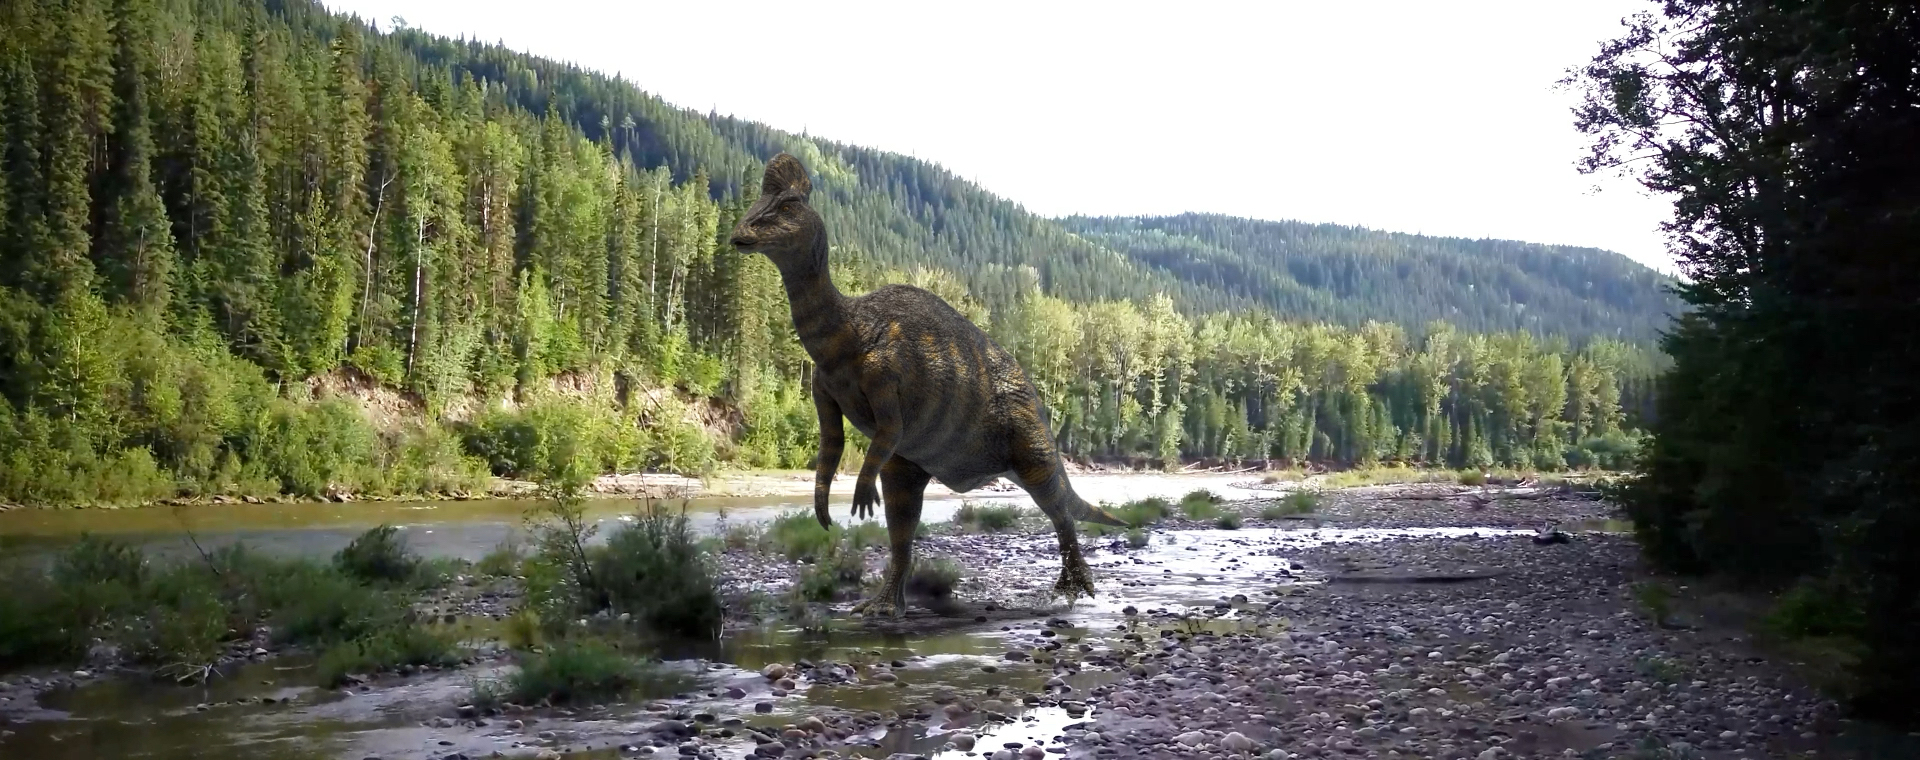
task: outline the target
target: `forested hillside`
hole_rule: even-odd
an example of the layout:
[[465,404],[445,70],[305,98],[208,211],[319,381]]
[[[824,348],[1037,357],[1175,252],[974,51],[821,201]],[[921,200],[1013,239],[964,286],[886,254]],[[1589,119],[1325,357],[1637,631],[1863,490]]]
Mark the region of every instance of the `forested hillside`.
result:
[[1046,396],[1064,446],[1073,455],[1228,456],[1354,463],[1385,461],[1554,467],[1616,461],[1634,446],[1627,429],[1646,406],[1654,356],[1613,326],[1568,332],[1577,345],[1521,331],[1476,334],[1474,324],[1281,321],[1267,306],[1281,302],[1132,260],[921,162],[673,108],[629,85],[524,54],[406,31],[388,34],[298,0],[13,0],[0,13],[0,500],[35,503],[139,501],[172,494],[427,491],[470,488],[486,475],[643,468],[695,471],[717,464],[803,467],[814,453],[807,359],[795,341],[775,270],[724,243],[765,158],[789,150],[817,175],[814,199],[835,238],[835,277],[852,293],[882,282],[911,281],[951,299],[1019,355]]
[[1121,252],[1137,262],[1203,288],[1256,303],[1290,317],[1355,324],[1374,319],[1416,326],[1438,318],[1473,331],[1528,331],[1540,335],[1609,336],[1636,341],[1652,340],[1680,304],[1668,289],[1672,280],[1619,254],[1603,250],[1505,241],[1431,237],[1328,224],[1265,221],[1206,214],[1186,214],[1172,217],[1066,218],[1061,224],[1101,246]]

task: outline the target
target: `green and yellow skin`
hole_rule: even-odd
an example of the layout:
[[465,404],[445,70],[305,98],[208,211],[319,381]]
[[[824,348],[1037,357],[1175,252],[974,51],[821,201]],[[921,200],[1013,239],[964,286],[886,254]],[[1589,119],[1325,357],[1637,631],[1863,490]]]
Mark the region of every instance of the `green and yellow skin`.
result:
[[814,362],[813,396],[821,428],[813,504],[820,524],[829,527],[828,494],[844,448],[843,416],[872,440],[854,486],[853,515],[870,518],[877,502],[883,503],[892,549],[882,590],[855,608],[871,616],[899,616],[905,612],[904,590],[926,485],[935,477],[954,492],[967,492],[1005,475],[1022,486],[1052,523],[1058,536],[1063,565],[1055,590],[1070,596],[1094,595],[1091,573],[1079,550],[1075,520],[1117,526],[1123,522],[1079,498],[1071,487],[1036,390],[1013,356],[947,303],[927,290],[891,284],[854,299],[841,294],[828,277],[828,239],[821,218],[808,204],[812,184],[797,159],[782,152],[766,166],[762,195],[733,230],[730,241],[739,251],[765,254],[781,272],[798,338]]

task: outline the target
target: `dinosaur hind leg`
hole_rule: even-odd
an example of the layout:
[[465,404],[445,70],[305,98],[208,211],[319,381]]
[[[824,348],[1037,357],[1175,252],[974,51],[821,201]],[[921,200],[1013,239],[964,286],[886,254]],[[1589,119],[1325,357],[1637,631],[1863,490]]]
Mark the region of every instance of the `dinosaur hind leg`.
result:
[[1042,440],[1017,448],[1015,474],[1021,484],[1056,529],[1063,568],[1053,591],[1070,599],[1096,595],[1090,570],[1080,550],[1075,515],[1080,513],[1086,506],[1073,491],[1067,479],[1064,467],[1050,440]]
[[925,489],[931,479],[930,475],[918,465],[895,454],[883,463],[879,473],[890,545],[890,557],[881,589],[872,597],[857,604],[854,610],[870,617],[899,617],[905,613],[905,582],[913,566],[913,544],[919,521]]

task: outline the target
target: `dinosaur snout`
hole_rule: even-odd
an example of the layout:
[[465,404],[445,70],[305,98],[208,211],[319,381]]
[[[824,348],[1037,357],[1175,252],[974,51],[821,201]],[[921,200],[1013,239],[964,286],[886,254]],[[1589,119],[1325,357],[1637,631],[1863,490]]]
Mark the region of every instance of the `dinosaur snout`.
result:
[[754,245],[757,241],[751,234],[743,230],[736,230],[730,235],[729,242],[735,247],[744,250],[748,249]]

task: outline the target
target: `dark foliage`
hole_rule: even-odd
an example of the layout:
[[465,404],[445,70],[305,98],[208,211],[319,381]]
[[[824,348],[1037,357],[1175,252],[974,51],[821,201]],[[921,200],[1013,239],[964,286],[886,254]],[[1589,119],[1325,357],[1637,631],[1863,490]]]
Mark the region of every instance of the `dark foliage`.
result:
[[1675,194],[1672,243],[1690,280],[1681,293],[1695,310],[1664,342],[1675,364],[1662,381],[1662,407],[1641,476],[1625,493],[1649,555],[1669,567],[1795,590],[1785,596],[1773,622],[1783,631],[1851,637],[1865,648],[1853,675],[1852,702],[1862,715],[1920,726],[1920,702],[1910,697],[1920,673],[1920,550],[1920,381],[1920,332],[1912,295],[1920,290],[1920,150],[1920,6],[1905,2],[1790,2],[1674,0],[1641,17],[1572,78],[1584,96],[1577,123],[1596,140],[1588,169],[1629,167],[1651,188]]

